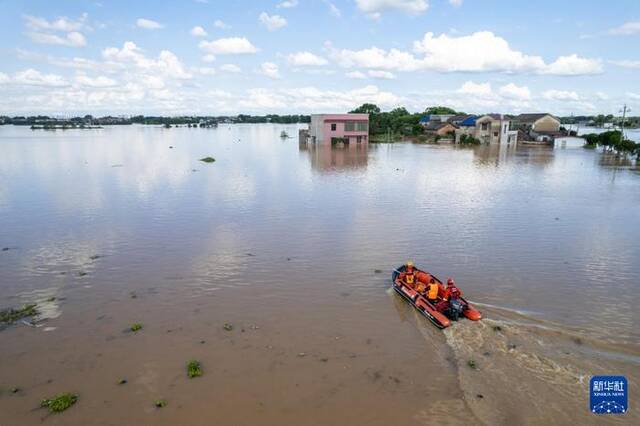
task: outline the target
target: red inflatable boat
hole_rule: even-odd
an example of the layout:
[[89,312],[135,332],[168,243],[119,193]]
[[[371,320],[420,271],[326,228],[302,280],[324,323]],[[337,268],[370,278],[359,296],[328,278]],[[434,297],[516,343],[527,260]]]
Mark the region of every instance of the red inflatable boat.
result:
[[482,314],[463,298],[461,293],[456,287],[446,286],[435,276],[414,266],[413,271],[413,277],[407,277],[411,272],[407,273],[407,265],[403,265],[392,272],[392,285],[395,290],[439,328],[445,328],[451,325],[451,321],[457,321],[461,315],[473,321],[481,320]]

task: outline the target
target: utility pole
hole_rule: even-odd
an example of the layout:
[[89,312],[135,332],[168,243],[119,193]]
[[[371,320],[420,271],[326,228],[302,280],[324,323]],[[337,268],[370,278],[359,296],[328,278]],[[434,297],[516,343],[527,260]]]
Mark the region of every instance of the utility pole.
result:
[[623,105],[623,106],[623,109],[619,112],[622,112],[622,119],[621,128],[622,138],[624,141],[625,137],[624,133],[624,129],[626,113],[627,112],[631,110],[627,108],[626,104]]

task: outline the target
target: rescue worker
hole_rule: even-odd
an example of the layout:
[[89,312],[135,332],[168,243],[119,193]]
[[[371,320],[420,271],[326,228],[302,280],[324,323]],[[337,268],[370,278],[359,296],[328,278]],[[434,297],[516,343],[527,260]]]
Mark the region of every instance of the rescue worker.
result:
[[400,279],[409,287],[413,289],[415,286],[415,269],[412,261],[407,261],[407,262],[405,266],[405,271],[400,275]]
[[439,287],[438,285],[432,277],[427,287],[427,299],[431,302],[433,303],[437,300]]
[[448,278],[446,291],[451,298],[452,299],[456,299],[462,296],[462,292],[459,290],[455,284],[454,280],[452,278]]

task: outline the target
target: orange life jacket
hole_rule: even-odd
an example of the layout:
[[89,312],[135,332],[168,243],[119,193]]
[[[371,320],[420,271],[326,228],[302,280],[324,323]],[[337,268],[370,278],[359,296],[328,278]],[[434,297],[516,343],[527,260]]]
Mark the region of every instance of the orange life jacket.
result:
[[411,272],[407,272],[405,276],[405,280],[407,284],[413,284],[414,282],[415,275],[414,275],[413,271]]
[[437,299],[438,291],[438,287],[437,283],[430,283],[428,287],[428,291],[427,296],[428,299],[433,300]]

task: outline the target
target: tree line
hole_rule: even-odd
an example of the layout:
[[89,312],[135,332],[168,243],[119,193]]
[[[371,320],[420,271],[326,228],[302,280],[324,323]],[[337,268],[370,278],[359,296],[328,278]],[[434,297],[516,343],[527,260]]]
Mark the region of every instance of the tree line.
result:
[[364,113],[369,114],[369,133],[375,136],[390,133],[406,136],[417,136],[423,134],[424,129],[420,123],[420,119],[427,114],[465,114],[462,112],[458,112],[450,108],[442,106],[435,106],[427,108],[421,113],[410,113],[405,107],[399,107],[387,112],[383,112],[376,104],[366,103],[349,112],[352,113]]
[[603,147],[607,151],[612,151],[622,155],[635,155],[640,159],[640,143],[635,143],[634,141],[624,138],[622,132],[618,130],[613,130],[600,133],[593,133],[580,136],[585,139],[585,147],[590,148],[595,148],[599,146]]

